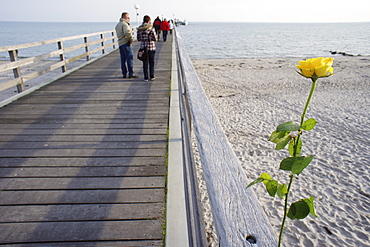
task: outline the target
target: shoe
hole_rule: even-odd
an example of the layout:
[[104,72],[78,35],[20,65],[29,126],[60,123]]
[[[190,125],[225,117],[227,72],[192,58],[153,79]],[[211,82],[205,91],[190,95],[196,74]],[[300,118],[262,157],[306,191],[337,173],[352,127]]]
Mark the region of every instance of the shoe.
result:
[[146,82],[150,81],[148,79],[144,79],[145,83]]
[[138,76],[136,75],[132,75],[127,78],[131,79],[138,78]]
[[154,77],[149,79],[151,80],[152,81],[153,81],[157,78]]
[[127,76],[125,75],[121,78],[127,78]]

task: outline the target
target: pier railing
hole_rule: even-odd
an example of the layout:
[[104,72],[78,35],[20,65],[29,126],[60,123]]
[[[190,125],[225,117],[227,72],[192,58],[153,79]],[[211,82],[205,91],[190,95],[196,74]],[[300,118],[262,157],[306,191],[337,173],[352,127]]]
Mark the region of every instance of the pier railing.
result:
[[181,76],[180,76],[183,92],[180,93],[183,99],[179,102],[185,102],[187,110],[189,113],[188,118],[192,118],[190,126],[195,136],[208,193],[210,199],[211,209],[214,219],[216,231],[221,247],[245,246],[269,246],[273,247],[277,246],[277,239],[268,220],[257,199],[254,192],[251,188],[245,189],[248,184],[247,178],[240,164],[217,119],[201,85],[201,83],[183,44],[181,37],[178,32],[175,32],[177,53]]
[[[61,68],[63,73],[67,71],[67,65],[82,58],[86,58],[87,61],[91,60],[92,55],[98,52],[105,54],[108,48],[115,49],[118,42],[114,30],[105,31],[55,39],[44,41],[23,44],[19,45],[0,47],[0,52],[8,52],[10,60],[9,62],[0,64],[0,73],[6,72],[12,70],[15,78],[1,83],[0,84],[0,92],[13,87],[17,87],[17,92],[21,94],[25,89],[24,83],[30,80],[45,74],[56,69]],[[23,49],[38,47],[41,51],[43,46],[50,44],[55,44],[55,49],[54,49],[43,54],[31,57],[25,57],[21,55]],[[47,66],[37,66],[41,69],[27,73],[27,70],[22,69],[32,67],[33,69],[37,65],[48,60]],[[68,41],[75,41],[76,44],[66,47],[65,44]]]

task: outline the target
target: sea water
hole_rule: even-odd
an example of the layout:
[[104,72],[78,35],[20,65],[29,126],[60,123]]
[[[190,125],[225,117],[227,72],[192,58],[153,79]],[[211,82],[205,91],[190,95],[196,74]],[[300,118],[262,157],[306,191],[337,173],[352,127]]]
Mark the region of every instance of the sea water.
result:
[[[0,47],[14,45],[50,40],[60,38],[106,31],[114,30],[116,23],[98,23],[88,22],[84,23],[80,22],[79,23],[67,22],[63,23],[59,22],[4,22],[0,21]],[[18,55],[22,58],[26,57],[30,57],[43,54],[57,49],[57,44],[52,44],[44,45],[20,50]],[[79,39],[70,41],[65,41],[63,45],[67,47],[83,43],[84,42],[83,37]],[[5,60],[9,58],[8,52],[0,52],[0,60]],[[67,54],[67,57],[85,53],[84,49]],[[97,35],[88,39],[91,41],[101,38]],[[90,49],[91,50],[100,45],[98,44]],[[105,35],[108,37],[109,33]],[[94,54],[93,57],[98,55]]]
[[225,58],[243,58],[276,57],[301,57],[330,56],[332,51],[340,52],[352,55],[370,55],[370,23],[193,23],[186,26],[180,27],[179,30],[190,57],[194,59]]
[[[352,55],[370,55],[370,23],[210,23],[190,23],[189,25],[177,27],[179,31],[189,55],[193,59],[228,58],[290,57],[298,57],[302,58],[320,56],[330,56],[334,51]],[[64,23],[30,22],[0,22],[0,47],[53,39],[103,31],[113,30],[117,23],[74,23],[70,22]],[[43,51],[35,49],[30,49],[21,55],[25,57],[39,55]],[[0,53],[0,59],[7,59],[8,53]],[[55,49],[55,44],[51,44],[52,48]],[[75,42],[82,43],[81,39]]]

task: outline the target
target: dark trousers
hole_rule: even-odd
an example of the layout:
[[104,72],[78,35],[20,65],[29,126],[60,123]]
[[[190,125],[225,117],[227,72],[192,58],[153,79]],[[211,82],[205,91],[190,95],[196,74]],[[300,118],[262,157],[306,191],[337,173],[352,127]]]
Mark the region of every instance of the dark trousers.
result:
[[163,33],[163,41],[166,41],[168,32],[168,30],[164,30],[162,31]]
[[154,25],[155,31],[158,38],[159,41],[160,27],[159,25]]
[[143,61],[143,66],[144,78],[145,80],[149,79],[149,77],[150,75],[150,78],[154,78],[154,62],[155,52],[157,51],[153,50],[155,51],[148,51],[149,57],[149,59],[145,61]]

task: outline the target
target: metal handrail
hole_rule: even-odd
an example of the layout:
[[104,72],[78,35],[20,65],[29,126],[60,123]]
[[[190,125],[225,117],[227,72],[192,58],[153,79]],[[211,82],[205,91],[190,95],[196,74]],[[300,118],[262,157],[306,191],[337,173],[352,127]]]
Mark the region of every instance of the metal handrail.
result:
[[[200,160],[202,167],[209,197],[217,236],[222,247],[245,246],[262,246],[273,247],[277,246],[277,238],[272,228],[255,195],[253,190],[246,188],[248,181],[239,161],[229,143],[205,94],[195,70],[183,44],[180,34],[175,31],[176,39],[178,50],[179,63],[181,67],[183,105],[182,110],[184,120],[191,119],[191,127],[184,124],[186,128],[193,130],[199,152]],[[186,133],[185,137],[188,141],[184,144],[189,145],[190,140],[190,134]],[[191,176],[190,172],[187,173]]]
[[176,48],[178,70],[179,72],[179,80],[180,96],[179,98],[180,112],[182,119],[182,131],[183,141],[184,161],[185,181],[186,185],[185,189],[188,212],[188,219],[189,233],[191,237],[191,246],[206,246],[206,235],[204,225],[203,213],[201,207],[199,188],[197,180],[197,176],[194,159],[191,132],[192,125],[191,116],[189,109],[189,103],[185,94],[186,90],[186,79],[184,71],[184,65],[181,58],[183,56],[179,47],[179,42],[176,35],[177,31],[175,27],[174,33]]

